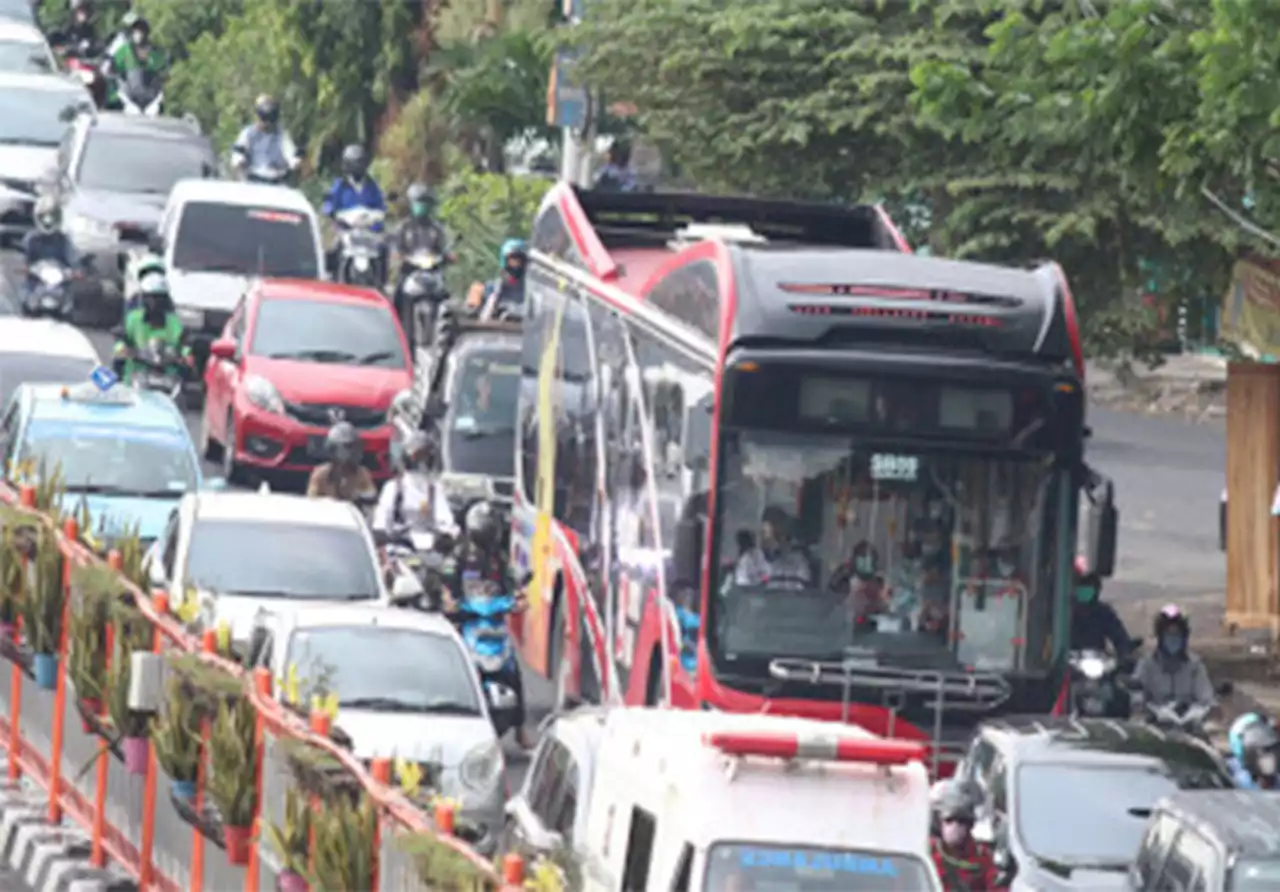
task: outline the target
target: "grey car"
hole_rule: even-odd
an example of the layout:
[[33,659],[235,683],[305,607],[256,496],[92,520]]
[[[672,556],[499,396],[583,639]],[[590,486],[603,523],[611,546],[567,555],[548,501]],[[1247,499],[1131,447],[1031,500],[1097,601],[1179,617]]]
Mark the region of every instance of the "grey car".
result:
[[121,113],[94,113],[77,118],[59,155],[58,192],[63,228],[80,253],[94,256],[93,279],[97,287],[80,299],[80,308],[90,310],[91,321],[109,324],[119,320],[123,271],[130,254],[146,250],[153,239],[172,186],[181,179],[216,176],[218,159],[212,143],[194,122],[177,118],[128,116]]

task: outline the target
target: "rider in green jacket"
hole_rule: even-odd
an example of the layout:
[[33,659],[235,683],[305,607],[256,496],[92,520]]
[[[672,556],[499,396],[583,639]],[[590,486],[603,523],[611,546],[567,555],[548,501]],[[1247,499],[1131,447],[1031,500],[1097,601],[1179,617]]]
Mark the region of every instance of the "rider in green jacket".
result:
[[173,307],[166,278],[162,273],[152,272],[144,275],[139,284],[142,305],[128,312],[125,317],[123,337],[115,344],[114,369],[123,382],[129,383],[135,370],[133,355],[136,350],[158,339],[175,350],[184,362],[176,371],[184,377],[189,373],[191,355],[190,348],[182,343],[184,328]]
[[130,74],[139,70],[148,76],[158,78],[166,69],[166,61],[162,52],[150,43],[150,22],[138,15],[130,25],[127,41],[117,42],[106,63],[110,80],[110,107],[119,107],[119,91],[128,80]]

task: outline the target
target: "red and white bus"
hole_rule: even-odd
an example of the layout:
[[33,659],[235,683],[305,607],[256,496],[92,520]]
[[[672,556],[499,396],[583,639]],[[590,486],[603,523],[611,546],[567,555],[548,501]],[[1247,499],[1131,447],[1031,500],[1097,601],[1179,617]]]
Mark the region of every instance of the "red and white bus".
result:
[[517,631],[527,665],[557,682],[558,697],[781,713],[855,722],[878,734],[932,741],[938,762],[952,761],[976,720],[1003,711],[1050,712],[1065,705],[1070,600],[1081,491],[1098,492],[1088,551],[1097,570],[1108,574],[1115,550],[1111,487],[1086,468],[1082,356],[1071,295],[1056,263],[1027,271],[913,255],[881,209],[683,195],[593,193],[562,184],[550,192],[535,221],[525,314],[512,555],[516,575],[532,572],[528,610]]

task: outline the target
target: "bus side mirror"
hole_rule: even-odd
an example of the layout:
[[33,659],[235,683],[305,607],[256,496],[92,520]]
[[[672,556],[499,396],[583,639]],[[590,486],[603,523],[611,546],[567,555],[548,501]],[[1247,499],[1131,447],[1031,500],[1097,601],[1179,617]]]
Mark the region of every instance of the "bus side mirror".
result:
[[674,537],[672,560],[674,573],[673,581],[674,587],[686,586],[696,590],[700,590],[701,576],[701,551],[704,534],[704,523],[697,513],[690,517],[688,509],[677,522]]
[[1109,478],[1097,477],[1091,483],[1091,490],[1086,493],[1083,522],[1086,533],[1087,565],[1089,570],[1106,579],[1114,574],[1117,544],[1118,510],[1114,503],[1114,484]]

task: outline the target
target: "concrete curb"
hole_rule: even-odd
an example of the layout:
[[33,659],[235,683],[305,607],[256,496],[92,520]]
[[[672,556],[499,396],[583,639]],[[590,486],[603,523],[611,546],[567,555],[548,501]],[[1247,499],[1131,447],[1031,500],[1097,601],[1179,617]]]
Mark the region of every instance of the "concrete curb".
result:
[[0,784],[0,858],[9,869],[21,875],[31,892],[136,892],[138,886],[117,868],[96,869],[89,865],[90,841],[87,835],[66,824],[54,827],[46,818],[47,801],[43,793],[33,792],[23,785]]

